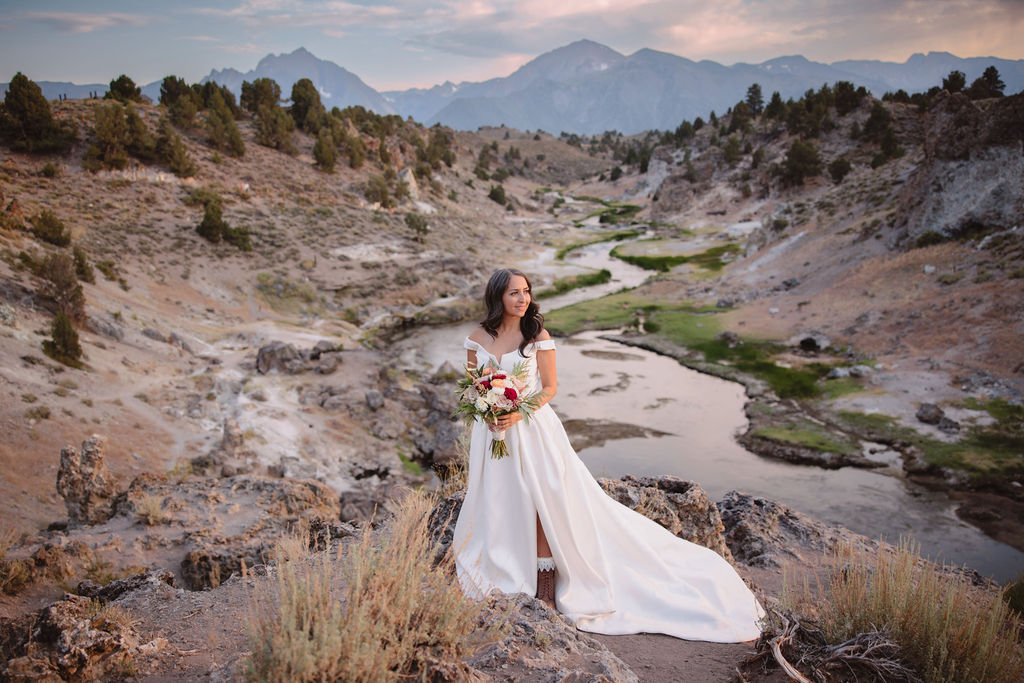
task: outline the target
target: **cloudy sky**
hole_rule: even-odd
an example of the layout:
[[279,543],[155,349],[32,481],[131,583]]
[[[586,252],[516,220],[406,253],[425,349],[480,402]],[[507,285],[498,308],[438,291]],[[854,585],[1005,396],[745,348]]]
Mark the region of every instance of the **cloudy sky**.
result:
[[215,68],[233,67],[248,72],[265,54],[289,52],[301,46],[356,73],[373,88],[385,90],[505,76],[535,56],[582,38],[592,39],[627,55],[645,46],[696,60],[708,59],[727,64],[759,61],[797,53],[824,63],[851,58],[904,62],[913,52],[948,51],[962,57],[987,56],[1024,59],[1024,0],[583,0],[244,0],[156,2],[149,0],[0,0],[0,83],[20,70],[33,79],[102,84],[124,72],[142,85],[172,73],[195,82]]

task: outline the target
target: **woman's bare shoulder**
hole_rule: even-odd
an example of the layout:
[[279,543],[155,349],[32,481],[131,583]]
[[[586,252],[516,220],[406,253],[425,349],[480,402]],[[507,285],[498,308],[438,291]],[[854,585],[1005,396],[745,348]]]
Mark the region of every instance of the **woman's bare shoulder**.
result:
[[482,344],[490,340],[489,336],[482,326],[479,326],[473,330],[473,332],[467,337],[473,341]]
[[551,335],[546,329],[542,329],[535,338],[535,341],[545,341],[551,339]]

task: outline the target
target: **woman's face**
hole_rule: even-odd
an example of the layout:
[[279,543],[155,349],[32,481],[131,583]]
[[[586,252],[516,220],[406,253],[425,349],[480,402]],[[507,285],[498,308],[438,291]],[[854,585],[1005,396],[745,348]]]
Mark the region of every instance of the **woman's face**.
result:
[[506,315],[516,317],[523,317],[531,301],[531,295],[527,281],[524,277],[517,275],[513,275],[510,279],[503,297],[504,310]]

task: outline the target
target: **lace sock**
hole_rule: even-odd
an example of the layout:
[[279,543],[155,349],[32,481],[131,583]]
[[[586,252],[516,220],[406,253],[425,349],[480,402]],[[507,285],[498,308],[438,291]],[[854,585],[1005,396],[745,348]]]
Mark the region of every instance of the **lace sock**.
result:
[[552,557],[537,557],[537,567],[538,571],[555,571],[556,567]]

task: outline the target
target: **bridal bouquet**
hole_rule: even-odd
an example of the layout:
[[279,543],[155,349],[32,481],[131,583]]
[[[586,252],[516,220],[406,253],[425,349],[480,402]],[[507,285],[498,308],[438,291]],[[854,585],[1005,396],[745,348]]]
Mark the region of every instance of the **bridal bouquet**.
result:
[[[459,402],[453,415],[470,422],[479,417],[486,422],[496,423],[498,417],[519,411],[526,421],[539,406],[540,391],[524,395],[527,384],[527,372],[524,363],[517,363],[510,372],[497,367],[491,360],[486,366],[478,367],[467,364],[465,376],[458,381]],[[493,437],[491,449],[492,458],[499,459],[509,454],[504,440],[505,432],[492,432]]]

